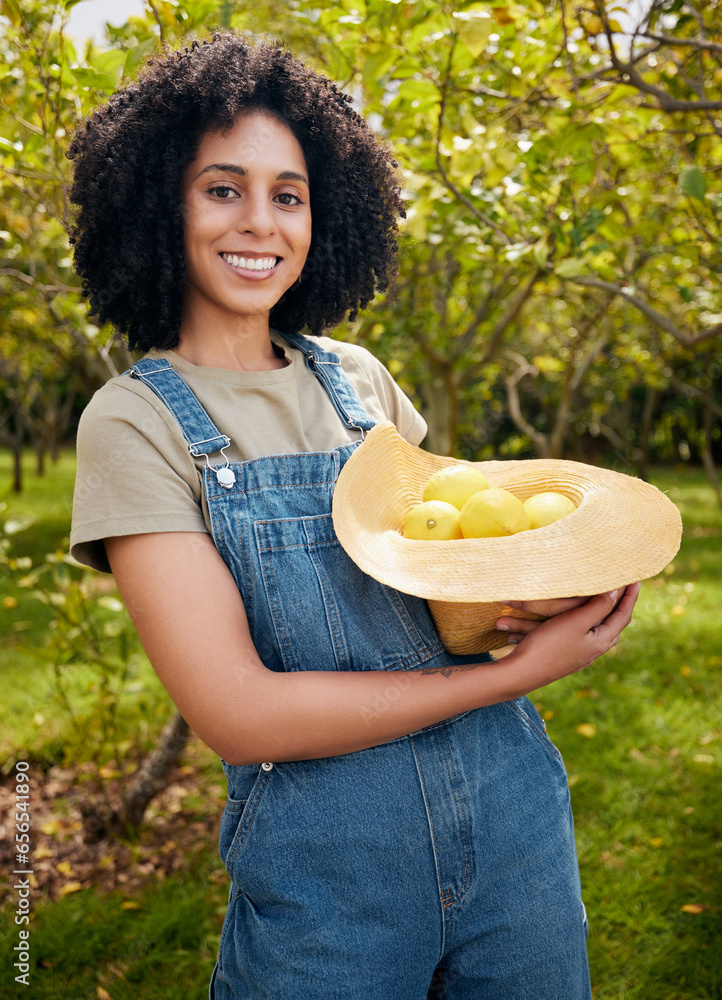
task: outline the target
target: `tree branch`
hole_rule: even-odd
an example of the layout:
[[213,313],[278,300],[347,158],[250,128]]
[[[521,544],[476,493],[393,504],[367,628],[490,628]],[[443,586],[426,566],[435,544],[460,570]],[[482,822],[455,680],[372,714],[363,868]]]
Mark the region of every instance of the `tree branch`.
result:
[[548,457],[549,443],[548,438],[527,421],[522,412],[517,385],[526,375],[537,376],[540,370],[522,358],[518,358],[518,367],[512,376],[504,376],[509,412],[514,424],[533,441],[541,457]]
[[682,331],[668,318],[652,307],[646,300],[616,284],[595,278],[574,277],[576,278],[561,278],[561,280],[588,287],[596,288],[624,298],[650,319],[655,326],[668,333],[684,346],[689,348],[718,336],[722,333],[722,322],[703,331],[695,336],[689,337]]
[[656,98],[660,109],[669,112],[715,110],[722,109],[722,101],[697,100],[693,101],[679,100],[670,96],[666,91],[647,82],[638,71],[631,62],[624,63],[618,56],[614,42],[612,29],[608,19],[606,9],[602,0],[595,0],[595,6],[598,14],[603,24],[609,49],[609,54],[614,68],[622,77],[622,83],[629,85],[643,93],[648,93]]
[[660,35],[647,31],[640,33],[641,36],[648,38],[668,46],[691,47],[701,50],[722,54],[722,44],[705,40],[693,38],[677,38],[672,36]]
[[156,7],[152,0],[144,0],[150,9],[159,27],[159,38],[162,45],[165,41],[163,25],[160,16]]
[[440,146],[447,96],[447,91],[456,37],[455,35],[450,49],[447,70],[441,88],[441,98],[438,121],[435,148],[435,161],[444,186],[481,221],[495,232],[508,245],[512,244],[513,240],[487,215],[451,181],[447,174],[442,162]]
[[517,293],[502,316],[496,324],[487,341],[486,349],[480,361],[463,373],[461,384],[465,386],[471,384],[481,371],[490,361],[496,353],[507,329],[516,319],[524,304],[531,294],[534,286],[543,273],[540,269],[535,269],[527,283]]

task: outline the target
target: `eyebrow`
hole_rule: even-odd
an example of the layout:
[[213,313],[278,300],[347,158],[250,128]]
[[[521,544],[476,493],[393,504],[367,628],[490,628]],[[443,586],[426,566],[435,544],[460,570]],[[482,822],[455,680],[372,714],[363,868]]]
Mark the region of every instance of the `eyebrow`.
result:
[[[217,163],[208,166],[201,170],[194,180],[208,172],[214,171],[232,173],[241,176],[246,176],[246,171],[241,165]],[[276,180],[290,180],[300,181],[308,186],[308,179],[303,175],[293,171],[283,171],[277,175]]]

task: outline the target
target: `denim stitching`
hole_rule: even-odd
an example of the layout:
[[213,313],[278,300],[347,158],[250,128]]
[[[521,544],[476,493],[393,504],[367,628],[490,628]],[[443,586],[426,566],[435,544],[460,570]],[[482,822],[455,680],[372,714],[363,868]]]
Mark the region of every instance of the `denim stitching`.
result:
[[463,805],[463,799],[459,791],[459,784],[453,762],[447,728],[443,724],[437,737],[439,743],[444,742],[445,746],[441,748],[445,755],[445,761],[448,760],[447,776],[450,772],[452,791],[463,850],[466,857],[464,861],[464,885],[458,889],[455,895],[448,897],[445,906],[453,904],[463,898],[470,888],[472,875],[471,866],[471,854],[466,815]]
[[407,738],[411,747],[414,757],[425,807],[433,848],[434,865],[437,881],[437,887],[441,909],[441,943],[439,957],[439,962],[444,954],[446,946],[446,939],[447,933],[440,866],[436,835],[431,814],[425,779],[419,758],[413,738],[411,734]]
[[[279,650],[288,670],[295,671],[298,667],[294,656],[291,640],[282,611],[279,590],[276,580],[275,571],[273,560],[267,559],[260,559],[260,565],[261,571],[266,585],[265,590],[279,645]],[[260,529],[268,522],[256,522],[254,526]],[[259,553],[273,551],[268,549],[261,549],[259,544]],[[260,532],[259,530],[256,534],[257,541]]]
[[[319,560],[313,557],[313,551],[317,546],[309,541],[308,552],[311,563],[316,573],[323,600],[324,609],[326,613],[328,626],[334,652],[337,668],[347,671],[351,669],[349,653],[345,640],[338,604],[333,598],[333,589],[330,585],[330,581],[323,565]],[[327,584],[324,588],[324,579]]]
[[253,569],[251,554],[251,539],[252,526],[249,518],[243,516],[242,508],[245,503],[245,497],[242,493],[235,507],[235,512],[240,551],[239,555],[243,572],[244,583],[250,592],[250,600],[243,602],[251,606],[245,608],[248,619],[249,629],[252,635],[255,624],[257,595],[256,588],[256,575]]

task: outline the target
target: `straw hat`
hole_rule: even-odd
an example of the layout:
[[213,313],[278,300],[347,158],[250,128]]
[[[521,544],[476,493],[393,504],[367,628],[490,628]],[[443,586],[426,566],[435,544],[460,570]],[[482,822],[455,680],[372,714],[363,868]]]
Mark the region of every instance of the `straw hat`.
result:
[[[477,653],[506,646],[507,638],[492,626],[504,609],[504,602],[591,595],[619,588],[659,573],[679,550],[682,528],[680,515],[674,504],[657,488],[634,477],[580,463],[561,460],[492,461],[476,463],[431,454],[406,442],[389,421],[375,425],[341,470],[333,498],[333,522],[339,541],[352,560],[371,577],[400,591],[427,599],[444,647],[455,653]],[[435,471],[454,464],[474,465],[484,472],[492,486],[505,488],[523,500],[538,492],[553,490],[571,498],[578,509],[551,525],[505,537],[440,541],[406,539],[401,535],[407,511],[421,500],[424,485]],[[518,617],[538,617],[510,611]]]

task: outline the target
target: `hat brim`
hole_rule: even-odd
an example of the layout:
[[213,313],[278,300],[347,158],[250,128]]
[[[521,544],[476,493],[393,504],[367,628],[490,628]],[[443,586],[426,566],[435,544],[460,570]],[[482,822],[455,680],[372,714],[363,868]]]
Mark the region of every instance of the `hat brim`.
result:
[[[341,545],[356,564],[371,577],[402,592],[443,602],[486,602],[583,596],[605,592],[655,575],[666,567],[680,547],[682,519],[675,505],[656,487],[629,475],[566,460],[514,460],[471,463],[429,453],[404,441],[390,421],[376,425],[346,463],[338,478],[333,499],[333,523]],[[474,465],[486,475],[491,485],[507,489],[523,500],[536,493],[550,489],[567,495],[578,509],[551,525],[504,537],[434,541],[409,540],[401,534],[407,511],[421,500],[424,484],[436,470],[454,464]]]

